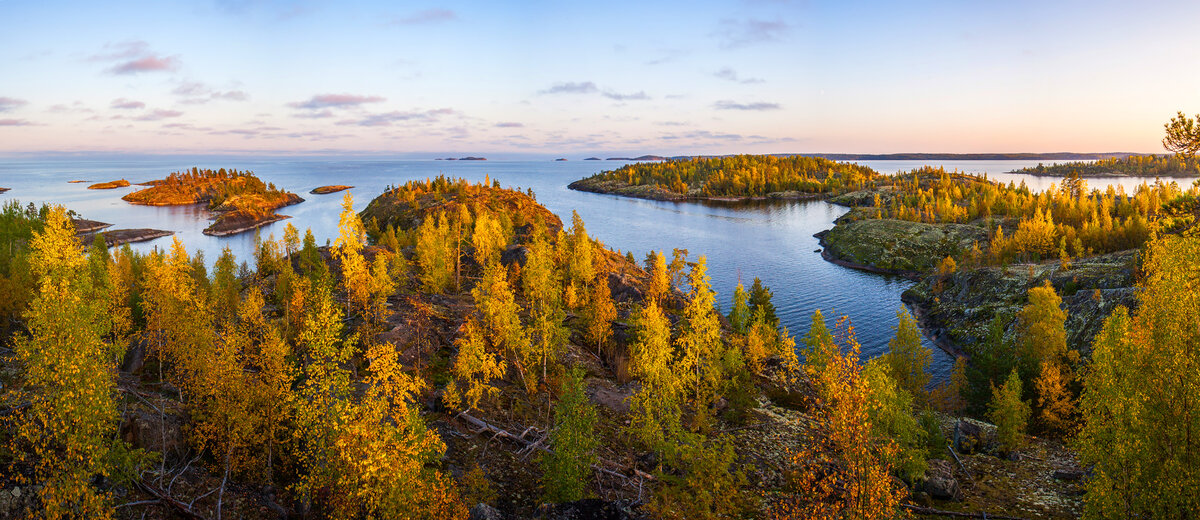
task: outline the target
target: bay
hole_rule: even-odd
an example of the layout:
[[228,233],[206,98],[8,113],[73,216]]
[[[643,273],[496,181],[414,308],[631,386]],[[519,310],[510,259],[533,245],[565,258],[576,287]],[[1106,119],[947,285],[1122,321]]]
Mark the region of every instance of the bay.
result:
[[[651,250],[661,250],[670,258],[672,248],[688,249],[691,259],[704,254],[720,308],[727,311],[733,290],[739,280],[748,285],[757,276],[775,292],[774,302],[783,325],[799,337],[808,329],[812,313],[820,308],[831,326],[837,318],[847,315],[866,358],[885,353],[901,308],[900,295],[913,283],[902,278],[867,273],[830,264],[821,258],[815,233],[828,228],[847,209],[821,201],[731,204],[659,202],[572,191],[565,187],[572,181],[625,163],[617,161],[425,161],[327,157],[209,157],[189,156],[10,158],[0,160],[0,187],[12,188],[0,200],[61,204],[87,218],[112,223],[117,228],[154,228],[174,231],[190,252],[203,251],[210,265],[226,246],[241,260],[253,261],[254,232],[219,239],[201,234],[211,215],[200,206],[168,207],[131,206],[119,197],[140,187],[88,191],[88,184],[124,178],[136,184],[192,167],[250,169],[265,181],[301,195],[307,202],[280,210],[300,229],[310,228],[320,244],[336,237],[342,194],[310,195],[311,188],[332,184],[351,184],[357,211],[389,186],[442,174],[480,182],[486,177],[499,180],[503,186],[532,189],[538,201],[569,223],[573,209],[585,220],[589,234],[612,248],[632,252],[639,261]],[[1006,173],[1038,161],[932,161],[934,165],[970,173],[985,173],[995,180],[1021,182],[1038,192],[1059,180]],[[910,170],[930,161],[860,161],[884,173]],[[934,347],[933,377],[936,382],[947,378],[953,359]],[[1091,180],[1091,186],[1121,185],[1129,192],[1147,179],[1121,177]],[[141,252],[170,247],[171,237],[131,246]],[[258,230],[264,236],[282,237],[285,220]]]

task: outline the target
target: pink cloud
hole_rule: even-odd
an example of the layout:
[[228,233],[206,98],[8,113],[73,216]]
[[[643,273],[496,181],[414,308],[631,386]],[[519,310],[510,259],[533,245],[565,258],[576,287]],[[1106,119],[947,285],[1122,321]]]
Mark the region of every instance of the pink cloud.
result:
[[0,119],[0,126],[28,126],[34,124],[24,119]]
[[113,101],[110,108],[119,109],[140,109],[145,107],[145,103],[134,100],[129,100],[124,98],[120,98]]
[[352,107],[368,103],[373,103],[385,101],[385,98],[378,96],[366,96],[347,94],[323,94],[321,95],[315,95],[307,101],[287,103],[287,106],[294,108],[314,110],[329,108],[343,108]]
[[28,103],[25,100],[7,97],[0,97],[0,112],[5,112],[24,105]]
[[184,114],[180,111],[161,109],[156,109],[149,113],[135,118],[133,119],[140,121],[157,121],[162,119],[178,117]]
[[178,59],[175,57],[161,57],[154,55],[151,55],[129,61],[108,69],[109,73],[122,75],[125,74],[135,74],[145,72],[172,71],[179,67]]

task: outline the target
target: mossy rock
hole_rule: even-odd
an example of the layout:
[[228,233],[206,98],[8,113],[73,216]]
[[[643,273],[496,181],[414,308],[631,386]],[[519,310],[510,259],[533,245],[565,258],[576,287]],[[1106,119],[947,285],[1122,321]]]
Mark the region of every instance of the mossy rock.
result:
[[987,231],[979,227],[961,224],[931,224],[890,219],[865,219],[863,220],[841,221],[832,229],[819,236],[829,258],[859,267],[901,274],[927,272],[933,270],[946,256],[955,256],[971,248],[974,243],[987,243]]

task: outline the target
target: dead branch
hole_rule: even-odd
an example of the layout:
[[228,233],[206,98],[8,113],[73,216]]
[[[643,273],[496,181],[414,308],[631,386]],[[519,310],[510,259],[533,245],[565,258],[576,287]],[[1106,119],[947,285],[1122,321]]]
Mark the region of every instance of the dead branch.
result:
[[1001,515],[991,514],[983,512],[976,513],[948,511],[919,506],[903,504],[901,507],[915,513],[923,515],[944,516],[962,518],[976,518],[988,520],[1026,520],[1026,518]]

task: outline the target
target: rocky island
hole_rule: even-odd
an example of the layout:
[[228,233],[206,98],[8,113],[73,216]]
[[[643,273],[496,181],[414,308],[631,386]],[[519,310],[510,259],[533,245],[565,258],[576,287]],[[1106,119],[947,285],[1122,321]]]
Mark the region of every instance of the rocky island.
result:
[[76,236],[80,244],[91,244],[100,236],[108,247],[151,240],[162,237],[173,235],[173,231],[144,228],[107,230],[112,224],[81,218],[72,218],[71,222],[74,228]]
[[213,224],[204,230],[205,235],[226,236],[251,230],[290,217],[274,213],[277,209],[302,202],[302,198],[292,193],[277,189],[273,184],[264,183],[251,172],[221,169],[217,170],[193,168],[189,171],[171,173],[167,178],[149,182],[150,187],[125,195],[122,199],[132,204],[149,205],[174,205],[207,204],[208,209],[216,213]]
[[127,187],[131,185],[129,181],[124,179],[119,180],[93,184],[86,188],[90,190],[102,190],[119,188],[123,187]]
[[338,192],[353,188],[353,186],[345,185],[328,185],[315,188],[310,191],[310,194],[329,194]]

